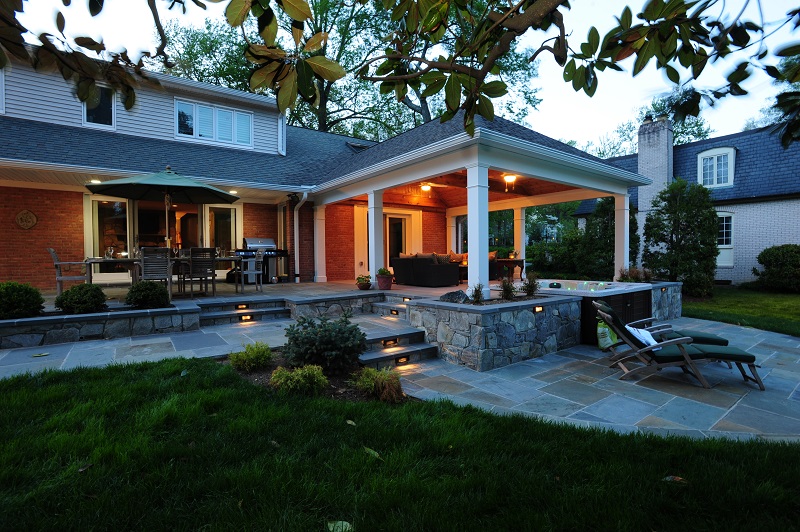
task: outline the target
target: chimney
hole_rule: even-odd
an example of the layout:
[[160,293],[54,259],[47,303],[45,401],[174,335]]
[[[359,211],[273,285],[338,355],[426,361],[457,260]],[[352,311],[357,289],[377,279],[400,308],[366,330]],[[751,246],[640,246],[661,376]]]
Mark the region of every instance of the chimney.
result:
[[[637,220],[641,236],[642,248],[644,242],[643,233],[646,215],[650,211],[653,198],[673,180],[673,134],[672,125],[669,119],[664,115],[654,118],[647,116],[638,131],[638,173],[651,179],[653,183],[647,186],[638,187],[638,207]],[[641,248],[638,261],[641,262]]]

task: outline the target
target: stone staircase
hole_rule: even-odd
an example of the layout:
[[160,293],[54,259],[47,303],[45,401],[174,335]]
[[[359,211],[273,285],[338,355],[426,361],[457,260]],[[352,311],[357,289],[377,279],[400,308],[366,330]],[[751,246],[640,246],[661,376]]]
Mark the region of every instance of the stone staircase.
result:
[[371,336],[367,337],[367,351],[359,357],[359,362],[362,366],[371,367],[375,369],[391,368],[397,366],[415,362],[424,359],[437,357],[438,351],[436,346],[425,342],[424,331],[410,327],[406,329],[394,331],[390,333]]
[[219,298],[207,301],[195,300],[200,309],[200,327],[223,324],[228,324],[246,321],[260,321],[274,319],[290,319],[290,310],[285,306],[284,298],[272,298],[240,296],[242,297]]
[[385,302],[377,303],[372,303],[372,313],[381,316],[397,317],[399,319],[407,320],[408,318],[406,301],[410,300],[415,298],[413,297],[392,294],[391,292],[385,292]]

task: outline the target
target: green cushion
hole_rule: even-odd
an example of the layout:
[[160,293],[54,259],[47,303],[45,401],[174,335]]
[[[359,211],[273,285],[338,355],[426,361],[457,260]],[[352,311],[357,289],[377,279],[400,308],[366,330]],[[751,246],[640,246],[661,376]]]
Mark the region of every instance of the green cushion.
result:
[[693,343],[698,344],[702,344],[724,346],[728,346],[728,340],[719,336],[713,334],[694,331],[674,330],[661,334],[662,338],[666,340],[684,337],[689,337],[693,339]]
[[698,345],[693,346],[698,350],[708,359],[712,359],[749,364],[755,363],[755,356],[735,347],[729,346],[707,345]]

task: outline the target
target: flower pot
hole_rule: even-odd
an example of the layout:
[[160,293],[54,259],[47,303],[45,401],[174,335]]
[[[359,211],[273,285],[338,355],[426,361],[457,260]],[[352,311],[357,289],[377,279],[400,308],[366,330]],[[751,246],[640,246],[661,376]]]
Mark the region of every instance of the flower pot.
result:
[[362,283],[357,283],[358,288],[362,290],[368,290],[371,288],[372,284],[369,282],[366,282]]
[[391,290],[393,277],[392,275],[376,275],[377,283],[379,290]]

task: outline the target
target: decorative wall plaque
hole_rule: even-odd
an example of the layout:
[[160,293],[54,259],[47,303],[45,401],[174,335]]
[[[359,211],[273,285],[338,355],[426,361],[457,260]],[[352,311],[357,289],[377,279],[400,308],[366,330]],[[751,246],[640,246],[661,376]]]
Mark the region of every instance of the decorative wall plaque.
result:
[[17,214],[16,218],[16,222],[18,226],[24,229],[29,229],[33,227],[37,224],[38,220],[37,216],[29,210],[23,210]]

